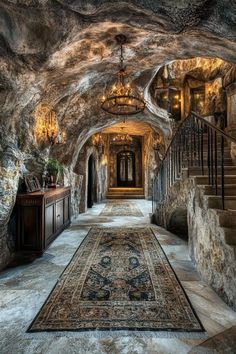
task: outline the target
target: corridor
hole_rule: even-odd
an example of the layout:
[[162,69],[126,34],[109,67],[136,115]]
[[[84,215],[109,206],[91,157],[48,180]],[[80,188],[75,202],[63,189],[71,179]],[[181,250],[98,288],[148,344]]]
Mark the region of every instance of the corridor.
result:
[[[150,225],[151,202],[146,200],[130,200],[129,202],[142,212],[143,216],[118,216],[100,215],[107,203],[97,204],[72,222],[71,226],[66,230],[54,241],[43,255],[30,263],[7,269],[0,274],[0,303],[1,307],[0,330],[1,354],[35,354],[40,353],[55,354],[68,354],[72,353],[89,354],[101,354],[105,353],[126,354],[182,353],[201,353],[203,349],[193,348],[212,337],[236,325],[236,313],[227,306],[205,282],[201,280],[188,255],[188,246],[186,241],[155,225]],[[187,294],[197,314],[208,334],[208,338],[194,339],[179,338],[172,332],[168,338],[162,338],[161,334],[150,333],[150,337],[142,336],[142,332],[130,334],[123,336],[117,330],[108,336],[96,331],[65,333],[61,336],[52,332],[26,333],[27,329],[50,293],[60,275],[68,264],[77,249],[90,229],[97,226],[109,228],[114,227],[138,227],[151,226],[155,234]],[[219,350],[223,336],[217,342],[217,336],[214,343]],[[226,340],[223,344],[225,350],[228,344]],[[117,203],[117,201],[109,201],[109,205]],[[213,349],[212,344],[207,344],[208,348]],[[125,203],[125,200],[118,203]],[[227,338],[227,331],[224,336]]]

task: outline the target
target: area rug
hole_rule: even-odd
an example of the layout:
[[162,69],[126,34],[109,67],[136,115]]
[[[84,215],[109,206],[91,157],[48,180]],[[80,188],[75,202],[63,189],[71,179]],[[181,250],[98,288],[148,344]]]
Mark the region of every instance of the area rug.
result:
[[136,205],[132,203],[128,202],[122,202],[119,201],[115,202],[108,202],[100,214],[102,216],[133,216],[142,217],[143,215],[142,213]]
[[171,331],[194,332],[201,332],[203,328],[152,230],[147,228],[93,228],[85,238],[62,275],[28,330],[30,332],[49,331],[121,330]]

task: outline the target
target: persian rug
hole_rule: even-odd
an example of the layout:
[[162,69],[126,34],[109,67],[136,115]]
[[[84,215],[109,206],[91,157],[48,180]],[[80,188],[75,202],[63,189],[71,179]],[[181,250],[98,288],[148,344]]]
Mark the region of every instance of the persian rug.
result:
[[87,235],[58,281],[48,298],[29,328],[27,332],[52,331],[111,330],[129,330],[199,332],[204,330],[153,232],[150,228],[93,228]]
[[128,202],[122,202],[119,201],[115,202],[111,202],[106,204],[106,205],[100,214],[102,216],[135,216],[142,217],[143,215],[142,213],[136,205],[132,203]]

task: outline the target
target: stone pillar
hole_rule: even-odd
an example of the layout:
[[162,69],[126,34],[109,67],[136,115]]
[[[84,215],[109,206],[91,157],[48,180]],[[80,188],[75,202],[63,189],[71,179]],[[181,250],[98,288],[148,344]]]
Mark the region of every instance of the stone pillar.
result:
[[226,87],[227,99],[227,126],[226,131],[227,133],[235,138],[236,138],[236,82],[233,83]]

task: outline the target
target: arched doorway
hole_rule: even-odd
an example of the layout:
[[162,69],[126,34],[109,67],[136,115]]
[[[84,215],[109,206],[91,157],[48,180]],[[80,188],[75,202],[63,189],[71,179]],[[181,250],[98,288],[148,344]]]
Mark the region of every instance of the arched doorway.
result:
[[92,154],[91,154],[88,161],[88,177],[87,194],[87,207],[90,208],[93,206],[94,200],[94,158]]
[[118,187],[135,187],[136,183],[135,182],[135,156],[134,152],[130,151],[124,151],[126,150],[119,152],[117,156],[117,183]]

